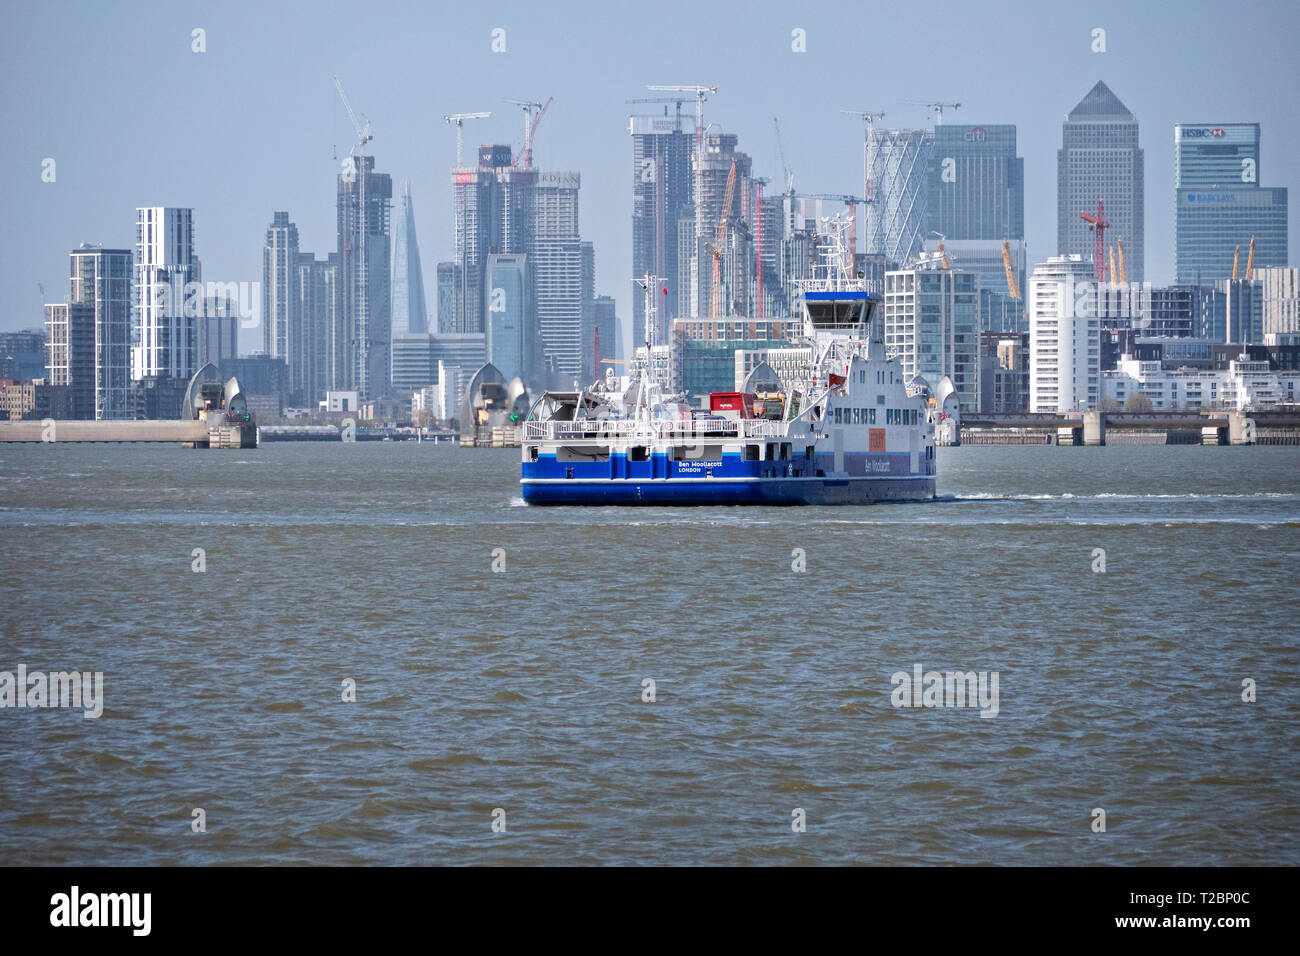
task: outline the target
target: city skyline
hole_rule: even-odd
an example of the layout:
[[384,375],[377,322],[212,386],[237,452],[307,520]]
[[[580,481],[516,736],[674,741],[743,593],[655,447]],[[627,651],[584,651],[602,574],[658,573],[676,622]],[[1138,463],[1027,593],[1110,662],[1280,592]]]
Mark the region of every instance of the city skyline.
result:
[[[903,13],[870,33],[874,67],[862,75],[861,42],[835,25],[851,9],[840,5],[807,14],[770,5],[772,16],[737,18],[691,10],[702,35],[684,37],[669,24],[691,8],[672,4],[636,38],[585,24],[577,17],[504,6],[483,17],[451,10],[435,23],[418,11],[380,7],[372,13],[386,42],[360,41],[317,25],[253,19],[253,7],[197,15],[160,8],[149,42],[176,82],[160,93],[164,103],[191,93],[195,129],[218,122],[242,126],[240,141],[267,152],[265,175],[252,176],[230,154],[143,137],[153,111],[129,107],[108,116],[82,115],[57,67],[38,96],[5,105],[19,144],[6,158],[10,182],[32,182],[8,199],[15,211],[39,224],[35,241],[6,239],[1,329],[36,327],[42,316],[34,281],[56,288],[63,254],[83,241],[114,247],[130,245],[128,217],[137,206],[168,203],[193,209],[200,222],[205,279],[235,281],[259,279],[260,240],[271,210],[289,209],[306,248],[327,249],[334,231],[328,192],[353,135],[329,77],[343,75],[354,105],[374,126],[370,152],[394,178],[409,178],[422,197],[415,216],[426,272],[451,257],[451,194],[445,171],[455,160],[455,136],[440,114],[477,108],[494,113],[467,133],[467,149],[484,142],[519,144],[518,113],[502,97],[555,95],[536,140],[538,166],[582,172],[587,194],[581,233],[598,251],[595,292],[614,296],[625,334],[632,315],[631,192],[626,183],[629,98],[644,95],[647,83],[684,82],[718,84],[705,114],[754,158],[755,175],[781,176],[771,116],[780,116],[787,157],[802,190],[855,193],[862,187],[862,124],[840,108],[884,109],[883,127],[925,128],[932,121],[924,108],[900,103],[921,94],[963,102],[948,122],[1016,124],[1025,168],[1027,257],[1032,263],[1056,254],[1055,158],[1063,115],[1101,78],[1139,119],[1146,158],[1146,277],[1157,285],[1173,281],[1173,126],[1181,122],[1259,122],[1264,132],[1261,161],[1270,185],[1292,186],[1296,167],[1284,159],[1299,146],[1292,104],[1248,95],[1288,61],[1280,36],[1244,13],[1212,31],[1188,33],[1176,56],[1160,46],[1161,11],[1102,4],[1086,15],[1049,15],[1011,4],[944,16],[952,37],[933,38],[928,14]],[[137,61],[138,43],[94,45],[61,35],[55,12],[28,11],[9,37],[26,36],[27,46],[7,48],[4,68],[13,78],[36,57],[53,67],[74,56],[72,78],[96,70],[111,88],[148,69]],[[289,110],[256,107],[255,90],[284,73],[258,64],[266,44],[291,43],[301,29],[309,40],[294,71]],[[446,49],[434,96],[397,89],[391,79],[407,70],[428,73],[417,55],[427,41]],[[747,65],[710,56],[708,37],[721,28],[765,64],[758,84]],[[933,56],[923,83],[899,80],[907,38],[925,37]],[[1247,54],[1264,74],[1200,83],[1207,65]],[[87,8],[88,36],[128,38],[128,27],[105,11]],[[986,47],[954,40],[982,36],[1023,54],[989,70]],[[590,68],[611,73],[615,80],[596,90],[584,81]],[[582,69],[565,63],[576,44],[590,56]],[[1295,11],[1279,3],[1256,7],[1294,20]],[[505,53],[492,53],[492,29],[504,29]],[[57,162],[55,182],[40,182],[46,158]],[[48,118],[70,113],[80,121],[74,131]],[[806,54],[792,51],[795,28],[806,33]],[[1106,52],[1093,53],[1095,29],[1105,29]],[[204,52],[194,52],[194,29],[203,29]],[[657,37],[680,40],[667,55]],[[1152,85],[1147,78],[1157,67],[1167,80]],[[322,21],[341,8],[326,3]],[[175,50],[158,46],[174,33]]]

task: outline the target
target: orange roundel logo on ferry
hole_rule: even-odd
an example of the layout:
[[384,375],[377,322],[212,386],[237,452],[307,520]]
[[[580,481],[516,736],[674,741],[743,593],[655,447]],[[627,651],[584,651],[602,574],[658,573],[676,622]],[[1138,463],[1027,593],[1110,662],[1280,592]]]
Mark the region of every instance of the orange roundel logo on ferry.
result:
[[882,428],[871,428],[869,431],[869,451],[882,453],[886,452],[886,430]]

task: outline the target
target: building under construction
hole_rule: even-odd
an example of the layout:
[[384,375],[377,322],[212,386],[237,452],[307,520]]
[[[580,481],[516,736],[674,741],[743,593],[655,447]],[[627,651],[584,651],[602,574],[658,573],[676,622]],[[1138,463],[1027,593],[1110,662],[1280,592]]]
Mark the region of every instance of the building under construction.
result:
[[[661,278],[661,299],[674,305],[679,302],[683,287],[678,275],[683,248],[692,248],[694,235],[692,154],[694,149],[693,121],[681,115],[679,98],[676,112],[670,116],[666,108],[663,116],[631,116],[629,126],[633,143],[633,195],[632,274],[638,276],[649,274]],[[632,322],[639,337],[644,326],[644,307],[640,296],[634,296]],[[668,309],[659,308],[656,341],[666,341]]]

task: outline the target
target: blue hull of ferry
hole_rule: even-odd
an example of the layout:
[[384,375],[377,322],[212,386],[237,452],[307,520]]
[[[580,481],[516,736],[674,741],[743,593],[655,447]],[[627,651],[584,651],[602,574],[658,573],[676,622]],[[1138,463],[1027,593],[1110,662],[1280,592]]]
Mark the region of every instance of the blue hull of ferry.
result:
[[848,475],[827,475],[833,456],[821,454],[812,460],[742,462],[736,455],[711,462],[679,462],[658,454],[644,462],[630,461],[616,454],[609,461],[564,463],[546,455],[537,462],[523,463],[522,498],[530,505],[855,505],[888,502],[932,500],[936,491],[934,475],[910,475],[910,455],[899,455],[845,455]]
[[550,483],[523,483],[522,500],[531,505],[862,505],[882,502],[924,501],[934,499],[935,478],[922,476],[908,479],[851,478],[847,479],[761,479],[745,482],[710,479],[700,480],[666,479],[645,481],[608,479],[602,482],[572,480]]

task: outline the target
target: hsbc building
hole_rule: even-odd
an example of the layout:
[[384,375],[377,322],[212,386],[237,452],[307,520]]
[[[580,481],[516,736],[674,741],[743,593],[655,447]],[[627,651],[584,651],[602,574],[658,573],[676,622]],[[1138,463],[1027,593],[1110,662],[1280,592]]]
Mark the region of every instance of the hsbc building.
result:
[[1261,187],[1260,150],[1260,126],[1256,123],[1201,123],[1175,125],[1175,280],[1178,284],[1209,283],[1230,277],[1234,252],[1240,246],[1243,265],[1251,239],[1255,239],[1255,266],[1287,265],[1287,189]]

